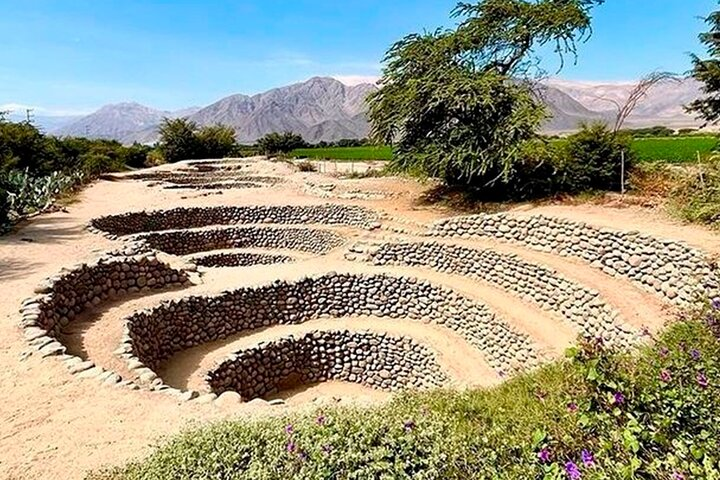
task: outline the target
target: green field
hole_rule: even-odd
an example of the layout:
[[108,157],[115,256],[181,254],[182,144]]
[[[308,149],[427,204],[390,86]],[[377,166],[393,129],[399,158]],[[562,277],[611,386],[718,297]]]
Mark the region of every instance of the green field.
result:
[[633,142],[633,148],[637,155],[640,161],[653,162],[659,162],[680,163],[697,161],[699,151],[701,158],[706,158],[717,145],[720,141],[718,137],[711,136],[707,137],[685,137],[649,138],[635,139]]
[[291,152],[290,155],[299,158],[306,158],[322,160],[337,160],[341,161],[366,160],[390,160],[392,157],[392,152],[390,147],[362,146],[364,147],[342,147],[297,149]]
[[[698,152],[704,160],[720,142],[720,138],[713,136],[693,136],[691,137],[659,137],[634,139],[632,146],[640,161],[649,162],[663,162],[676,163],[693,162],[697,160]],[[392,152],[390,147],[363,146],[359,147],[307,148],[293,150],[290,155],[299,158],[347,161],[388,160],[392,159]],[[555,140],[556,143],[560,143],[564,140]]]

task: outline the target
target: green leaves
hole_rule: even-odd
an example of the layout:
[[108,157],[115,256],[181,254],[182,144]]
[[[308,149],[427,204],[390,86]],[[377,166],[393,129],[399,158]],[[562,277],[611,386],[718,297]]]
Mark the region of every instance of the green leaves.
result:
[[589,10],[597,2],[580,0],[485,0],[472,4],[460,3],[453,14],[464,19],[455,30],[438,30],[432,33],[409,35],[392,46],[388,51],[380,89],[368,98],[372,140],[394,146],[394,159],[390,168],[399,171],[440,178],[450,185],[463,185],[478,188],[524,188],[511,182],[517,169],[528,169],[524,147],[535,135],[548,113],[535,91],[531,74],[531,54],[534,48],[555,42],[557,54],[574,53],[574,41],[587,33],[590,21]]
[[233,153],[237,147],[234,130],[230,126],[218,125],[211,125],[200,128],[198,124],[185,118],[178,118],[174,119],[164,118],[159,128],[160,138],[159,147],[166,162],[171,163],[177,162],[182,160],[208,158],[221,158]]

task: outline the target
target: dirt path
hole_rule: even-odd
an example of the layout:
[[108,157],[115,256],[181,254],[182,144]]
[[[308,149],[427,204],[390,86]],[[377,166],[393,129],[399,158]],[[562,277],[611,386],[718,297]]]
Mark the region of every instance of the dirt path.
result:
[[[146,453],[159,436],[175,434],[190,423],[283,413],[290,409],[313,408],[318,401],[339,399],[364,403],[386,400],[387,394],[340,382],[312,385],[278,395],[288,400],[288,407],[261,408],[255,403],[222,409],[212,405],[182,403],[162,394],[99,386],[96,381],[74,378],[59,360],[32,354],[18,326],[18,308],[41,280],[77,263],[94,259],[105,251],[122,247],[122,241],[112,241],[84,230],[88,221],[98,216],[142,210],[188,206],[317,204],[329,202],[362,205],[391,215],[399,226],[410,226],[448,216],[447,212],[416,206],[414,202],[425,187],[409,181],[389,178],[344,181],[315,174],[293,173],[285,163],[256,162],[240,174],[281,176],[288,182],[268,188],[215,191],[168,190],[139,181],[100,181],[87,188],[67,210],[37,217],[0,240],[0,382],[0,479],[33,479],[53,476],[65,479],[82,478],[87,470],[124,462]],[[125,300],[85,315],[86,322],[73,325],[68,340],[71,348],[102,364],[121,370],[125,367],[113,354],[122,331],[122,318],[138,308],[152,307],[164,299],[180,298],[190,294],[218,292],[242,285],[264,284],[279,278],[292,279],[333,270],[364,273],[388,272],[419,277],[453,289],[485,303],[516,328],[526,332],[550,354],[557,354],[575,335],[562,320],[491,285],[423,269],[381,268],[345,261],[342,248],[326,256],[300,256],[296,263],[255,267],[206,269],[203,284],[187,289]],[[631,325],[658,328],[672,313],[657,298],[623,280],[610,277],[579,262],[496,242],[469,240],[456,243],[492,248],[552,267],[566,277],[598,291]],[[638,209],[608,209],[593,207],[542,207],[515,213],[519,215],[541,212],[619,229],[643,230],[663,238],[680,239],[714,254],[720,252],[720,237],[706,230],[682,225]],[[469,383],[483,384],[490,379],[475,351],[452,336],[425,326],[402,329],[437,351],[448,369]],[[167,365],[178,370],[178,381],[194,382],[204,366],[235,346],[228,343],[215,350],[209,347],[183,353]],[[340,191],[387,191],[394,195],[378,200],[325,199],[305,193],[305,181],[338,183]],[[413,239],[385,231],[356,231],[351,240]],[[355,319],[323,320],[327,326],[355,326]],[[391,327],[377,319],[368,319],[367,325],[386,331]],[[161,170],[172,170],[178,166],[164,166]]]

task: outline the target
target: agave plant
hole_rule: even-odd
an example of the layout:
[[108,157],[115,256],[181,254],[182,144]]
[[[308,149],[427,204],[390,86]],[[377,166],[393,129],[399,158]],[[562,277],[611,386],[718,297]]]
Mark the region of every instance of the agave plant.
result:
[[0,188],[7,192],[4,208],[6,215],[11,221],[35,212],[42,211],[50,206],[57,196],[70,190],[84,181],[85,177],[83,173],[72,173],[54,172],[48,175],[34,178],[27,170],[23,171],[13,170],[0,176]]

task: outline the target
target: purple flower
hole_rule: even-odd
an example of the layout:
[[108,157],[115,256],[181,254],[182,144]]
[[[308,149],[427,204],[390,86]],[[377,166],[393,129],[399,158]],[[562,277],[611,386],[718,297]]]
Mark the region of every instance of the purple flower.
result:
[[578,411],[578,407],[577,403],[573,402],[569,402],[571,403],[568,403],[567,408],[569,412],[574,413]]
[[292,435],[294,431],[294,427],[290,424],[287,424],[284,429],[286,434],[291,435]]
[[322,447],[323,452],[328,455],[330,454],[332,450],[332,446],[328,444],[324,444]]
[[681,473],[677,471],[674,471],[672,475],[672,480],[685,480],[685,476]]
[[415,422],[412,420],[408,420],[404,422],[404,428],[406,431],[410,431],[414,429],[416,426]]
[[624,404],[626,400],[626,399],[623,393],[619,392],[615,392],[613,398],[615,404],[620,405]]
[[571,480],[578,480],[581,478],[581,474],[579,469],[577,465],[573,462],[572,461],[568,461],[565,465],[565,470],[568,476]]
[[320,414],[316,419],[316,423],[319,425],[324,425],[326,422],[326,418],[324,415]]
[[537,456],[541,463],[549,463],[550,459],[550,453],[549,449],[545,448],[543,448],[538,452]]
[[720,310],[720,298],[714,298],[711,302],[711,304],[712,308],[716,310]]
[[659,353],[662,358],[666,358],[669,354],[669,350],[666,346],[661,347],[661,348]]
[[295,443],[291,441],[287,443],[286,450],[288,453],[292,453],[296,451],[297,447]]
[[302,451],[301,450],[298,454],[298,458],[302,461],[304,462],[305,461],[308,459],[308,456],[306,452]]
[[692,349],[691,352],[691,357],[696,361],[700,360],[701,356],[701,355],[700,351],[696,349]]
[[581,453],[581,458],[583,463],[586,467],[590,467],[595,465],[595,462],[593,453],[586,449],[583,449]]
[[696,379],[698,386],[702,389],[704,389],[708,387],[709,383],[707,378],[705,374],[701,372],[699,374],[698,372]]
[[671,380],[671,375],[669,370],[665,369],[663,369],[660,374],[660,378],[662,382],[667,383],[669,383]]

